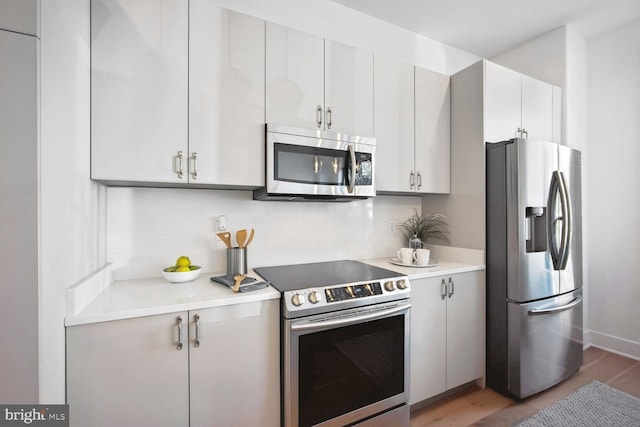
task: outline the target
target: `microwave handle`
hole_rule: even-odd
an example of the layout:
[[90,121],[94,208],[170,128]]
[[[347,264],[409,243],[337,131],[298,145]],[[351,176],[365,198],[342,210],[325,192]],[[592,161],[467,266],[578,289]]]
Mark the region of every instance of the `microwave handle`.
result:
[[353,144],[349,144],[348,149],[350,161],[350,172],[351,170],[350,178],[348,186],[348,192],[353,193],[355,188],[356,166],[355,150]]

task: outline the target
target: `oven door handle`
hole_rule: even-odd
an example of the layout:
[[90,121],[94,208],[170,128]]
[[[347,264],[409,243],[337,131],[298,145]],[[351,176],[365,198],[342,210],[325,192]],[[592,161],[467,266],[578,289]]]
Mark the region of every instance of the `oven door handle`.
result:
[[319,329],[324,329],[329,327],[344,326],[357,323],[368,320],[385,317],[408,310],[411,306],[411,304],[407,303],[389,309],[377,311],[362,315],[323,321],[294,324],[291,325],[291,331],[305,331]]

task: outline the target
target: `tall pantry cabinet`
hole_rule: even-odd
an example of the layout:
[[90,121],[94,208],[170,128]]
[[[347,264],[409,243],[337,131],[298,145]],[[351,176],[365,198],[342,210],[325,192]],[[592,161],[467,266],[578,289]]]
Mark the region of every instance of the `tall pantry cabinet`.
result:
[[4,302],[0,315],[0,339],[3,344],[2,349],[0,400],[3,404],[35,403],[39,401],[38,314],[38,193],[39,95],[37,17],[37,1],[10,1],[0,3],[0,269],[2,276],[0,287],[0,301]]

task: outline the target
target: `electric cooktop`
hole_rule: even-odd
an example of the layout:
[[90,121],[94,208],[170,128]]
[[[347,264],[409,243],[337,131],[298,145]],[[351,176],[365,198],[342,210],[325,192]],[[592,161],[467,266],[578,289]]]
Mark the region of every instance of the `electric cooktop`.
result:
[[253,270],[269,282],[277,291],[283,292],[345,284],[356,282],[375,281],[403,276],[400,273],[352,260],[335,261],[256,268]]

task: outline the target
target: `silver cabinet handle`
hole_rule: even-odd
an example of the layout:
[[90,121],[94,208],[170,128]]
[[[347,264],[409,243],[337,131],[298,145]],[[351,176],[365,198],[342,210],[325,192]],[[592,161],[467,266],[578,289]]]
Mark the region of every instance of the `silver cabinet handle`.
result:
[[331,129],[332,123],[332,109],[331,107],[327,107],[327,128],[330,129]]
[[448,297],[451,298],[455,291],[454,290],[454,283],[451,277],[449,277],[448,282]]
[[181,150],[177,152],[178,163],[178,167],[177,174],[179,179],[183,179],[183,161],[182,163],[183,157],[183,151]]
[[446,283],[445,278],[442,278],[441,285],[441,299],[443,300],[446,298],[447,294],[447,287]]
[[181,316],[178,316],[177,319],[178,337],[177,350],[182,350],[183,346],[182,339],[182,328],[183,320]]
[[323,109],[321,105],[319,105],[317,106],[316,115],[316,120],[318,128],[321,128],[323,122],[322,117],[323,119]]
[[421,189],[422,185],[422,180],[421,173],[418,171],[416,175],[417,175],[417,188],[420,189]]
[[194,347],[199,347],[200,343],[200,331],[199,333],[200,327],[200,318],[198,314],[194,314],[195,330],[195,334]]
[[197,152],[193,152],[191,158],[193,163],[192,174],[192,178],[195,180],[197,180],[198,176],[197,171]]
[[414,189],[415,183],[415,174],[413,170],[410,173],[410,189]]

